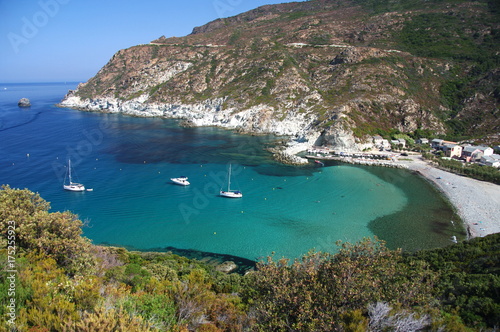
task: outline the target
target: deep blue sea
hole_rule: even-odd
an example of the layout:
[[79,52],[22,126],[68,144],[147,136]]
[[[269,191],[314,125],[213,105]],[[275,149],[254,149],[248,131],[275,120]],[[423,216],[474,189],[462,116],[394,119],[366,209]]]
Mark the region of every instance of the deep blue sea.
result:
[[[426,181],[406,171],[376,167],[364,167],[335,163],[320,167],[313,163],[304,167],[283,166],[273,161],[266,148],[280,137],[242,135],[214,127],[182,128],[177,120],[154,118],[137,118],[111,114],[92,113],[55,107],[67,91],[76,87],[76,83],[45,83],[41,84],[0,84],[0,183],[37,192],[50,203],[53,211],[70,210],[87,223],[83,233],[96,244],[108,244],[143,250],[160,250],[169,247],[232,255],[257,260],[273,253],[279,257],[297,258],[312,249],[335,252],[337,240],[353,242],[375,235],[386,241],[389,247],[411,250],[449,245],[453,235],[463,239],[463,232],[451,207]],[[91,192],[69,192],[62,189],[68,157],[72,162],[74,174]],[[227,184],[227,171],[230,163],[233,171],[231,188],[242,190],[244,197],[240,199],[226,199],[218,196],[219,189]],[[191,186],[184,187],[172,184],[169,178],[188,175]],[[31,108],[18,108],[17,101],[24,97],[29,98],[32,104]]]

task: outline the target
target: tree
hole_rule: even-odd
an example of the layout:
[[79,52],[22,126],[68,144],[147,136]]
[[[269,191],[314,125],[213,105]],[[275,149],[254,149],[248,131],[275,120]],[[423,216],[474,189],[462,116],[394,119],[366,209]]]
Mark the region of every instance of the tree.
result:
[[12,189],[8,186],[2,186],[0,193],[0,233],[3,241],[8,240],[9,229],[15,228],[15,244],[18,250],[35,251],[54,258],[59,266],[63,267],[71,274],[85,274],[91,272],[96,264],[91,253],[91,243],[89,239],[81,236],[83,223],[71,212],[61,212],[49,213],[50,205],[37,194],[28,190]]

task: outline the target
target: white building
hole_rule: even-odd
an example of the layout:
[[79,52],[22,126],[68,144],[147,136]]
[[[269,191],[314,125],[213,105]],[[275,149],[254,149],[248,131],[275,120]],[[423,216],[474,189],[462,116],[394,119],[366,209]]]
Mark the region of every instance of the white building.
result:
[[390,144],[386,138],[385,140],[382,136],[376,135],[377,136],[373,136],[373,143],[376,148],[381,149],[386,149],[390,148]]
[[426,138],[420,138],[416,140],[416,143],[419,144],[429,144],[429,140]]
[[444,144],[441,148],[441,149],[445,154],[447,157],[454,158],[460,158],[462,154],[462,147],[458,145],[454,144]]
[[481,164],[483,164],[486,166],[490,166],[498,168],[500,168],[500,155],[496,154],[492,154],[490,155],[481,157]]
[[493,155],[494,151],[491,147],[483,146],[478,146],[477,149],[479,149],[481,152],[482,150],[483,156],[489,156]]

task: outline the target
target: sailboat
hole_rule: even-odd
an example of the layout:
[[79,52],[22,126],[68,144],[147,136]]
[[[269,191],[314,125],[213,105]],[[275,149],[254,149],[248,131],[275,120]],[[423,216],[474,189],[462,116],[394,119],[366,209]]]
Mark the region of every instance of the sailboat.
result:
[[71,167],[71,161],[69,158],[68,163],[68,170],[69,184],[63,184],[63,188],[66,190],[71,191],[85,191],[85,187],[83,184],[72,182]]
[[220,196],[224,197],[233,198],[239,198],[243,196],[241,192],[236,190],[232,190],[230,189],[231,177],[231,164],[229,165],[228,182],[228,186],[227,191],[220,190]]

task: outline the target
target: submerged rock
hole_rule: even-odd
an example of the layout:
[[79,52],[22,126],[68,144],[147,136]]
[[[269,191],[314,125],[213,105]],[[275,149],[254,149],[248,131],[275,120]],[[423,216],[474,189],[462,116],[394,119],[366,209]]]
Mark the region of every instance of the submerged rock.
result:
[[27,98],[21,98],[18,103],[18,106],[21,107],[30,107],[31,105],[30,100]]

